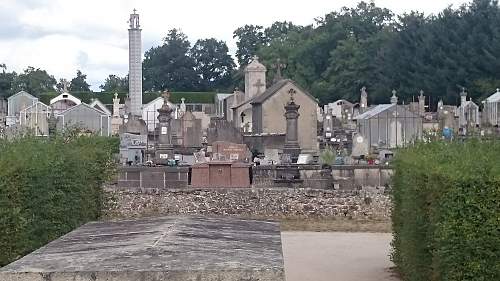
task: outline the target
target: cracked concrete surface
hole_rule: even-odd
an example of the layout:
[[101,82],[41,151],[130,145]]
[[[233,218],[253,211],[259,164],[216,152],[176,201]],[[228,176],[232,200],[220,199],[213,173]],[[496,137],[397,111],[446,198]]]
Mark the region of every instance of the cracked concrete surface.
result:
[[167,217],[111,222],[101,222],[89,223],[58,239],[0,270],[0,281],[60,281],[64,280],[95,281],[106,280],[111,281],[146,280],[199,281],[203,280],[224,281],[228,280],[263,281],[284,280],[283,259],[279,224],[275,222],[230,218],[185,217]]

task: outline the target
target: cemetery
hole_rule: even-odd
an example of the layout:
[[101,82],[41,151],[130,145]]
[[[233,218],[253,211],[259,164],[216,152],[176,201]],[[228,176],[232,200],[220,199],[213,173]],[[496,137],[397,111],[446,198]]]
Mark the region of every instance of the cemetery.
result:
[[[393,233],[391,258],[402,277],[412,276],[410,280],[470,280],[462,277],[473,272],[491,278],[499,268],[493,261],[498,255],[498,230],[495,226],[498,210],[498,156],[500,88],[473,100],[467,88],[460,85],[446,100],[457,99],[457,104],[445,104],[444,99],[434,100],[421,89],[411,88],[417,97],[408,102],[407,94],[391,88],[386,92],[371,92],[365,80],[357,80],[353,95],[325,102],[313,91],[336,88],[324,81],[311,87],[303,76],[283,74],[288,66],[279,57],[274,63],[253,53],[241,67],[237,77],[242,90],[234,85],[214,92],[170,91],[165,84],[154,92],[145,90],[146,76],[150,74],[144,65],[154,49],[144,52],[140,18],[135,8],[128,19],[128,61],[127,92],[96,95],[69,90],[70,82],[62,81],[57,93],[42,94],[21,90],[5,99],[0,96],[0,154],[0,188],[0,214],[6,227],[0,230],[0,244],[7,254],[0,254],[0,281],[133,280],[285,281],[284,237],[295,237],[283,232],[292,221],[302,230],[311,222],[355,225],[354,232],[363,228],[358,225],[380,224]],[[467,241],[477,247],[471,250]]]

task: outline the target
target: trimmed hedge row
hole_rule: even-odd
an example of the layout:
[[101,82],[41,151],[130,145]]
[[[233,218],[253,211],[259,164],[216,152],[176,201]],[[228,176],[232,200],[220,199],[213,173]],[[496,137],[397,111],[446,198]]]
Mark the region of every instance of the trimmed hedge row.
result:
[[57,137],[51,140],[32,137],[24,137],[8,141],[0,139],[0,267],[17,259],[58,237],[91,220],[97,219],[100,215],[103,200],[101,186],[112,175],[114,167],[113,156],[118,146],[117,139],[91,136],[66,135]]
[[419,144],[413,147],[399,151],[394,161],[395,173],[393,179],[393,203],[392,218],[394,237],[392,243],[393,249],[392,258],[405,280],[414,281],[443,280],[500,280],[500,142],[472,140],[466,142]]
[[[185,103],[214,103],[216,92],[172,92],[170,99],[173,103],[181,103],[181,98],[185,98]],[[92,99],[96,98],[100,100],[103,104],[113,104],[114,93],[108,92],[72,92],[71,94],[80,99],[86,103],[90,103]],[[60,94],[55,92],[51,92],[49,93],[43,93],[39,95],[40,101],[46,104],[49,104],[51,100]],[[157,98],[161,96],[161,93],[152,92],[154,93],[143,93],[143,102],[144,104],[148,103]],[[123,93],[118,93],[118,96],[121,100],[122,104],[128,93]]]

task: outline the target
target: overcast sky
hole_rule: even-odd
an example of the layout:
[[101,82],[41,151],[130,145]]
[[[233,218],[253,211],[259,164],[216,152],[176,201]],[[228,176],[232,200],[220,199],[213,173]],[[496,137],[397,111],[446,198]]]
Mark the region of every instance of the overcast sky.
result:
[[[28,66],[38,67],[46,70],[57,78],[70,79],[75,76],[76,70],[80,69],[86,74],[93,90],[98,90],[102,82],[109,74],[126,75],[128,71],[128,57],[127,20],[132,9],[136,8],[140,15],[143,32],[143,51],[159,44],[169,29],[179,28],[188,35],[191,42],[201,38],[215,37],[228,43],[230,50],[234,53],[236,46],[231,34],[235,29],[246,24],[257,24],[267,26],[276,21],[291,21],[296,24],[305,25],[313,23],[315,18],[320,17],[343,6],[355,6],[358,0],[252,0],[248,1],[232,0],[185,0],[179,1],[125,0],[0,0],[0,63],[5,63],[9,70],[21,71]],[[413,10],[429,13],[437,13],[451,4],[455,8],[468,0],[377,0],[376,5],[390,9],[399,14]]]

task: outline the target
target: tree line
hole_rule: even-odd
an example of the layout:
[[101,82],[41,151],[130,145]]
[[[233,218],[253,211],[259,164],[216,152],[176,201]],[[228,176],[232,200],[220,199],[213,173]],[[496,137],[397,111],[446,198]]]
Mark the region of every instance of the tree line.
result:
[[[379,7],[373,2],[361,2],[353,7],[346,7],[316,19],[313,25],[303,26],[296,25],[291,22],[275,22],[271,26],[247,25],[237,28],[233,33],[237,48],[234,61],[225,42],[213,38],[197,40],[193,45],[189,42],[186,35],[179,29],[170,29],[160,45],[146,51],[143,64],[143,87],[145,92],[160,91],[166,88],[175,91],[213,91],[228,92],[243,85],[243,69],[254,55],[258,55],[268,68],[268,84],[272,82],[278,59],[284,66],[283,75],[294,80],[324,103],[340,99],[358,101],[360,88],[366,85],[371,103],[387,103],[392,90],[396,90],[400,100],[406,102],[413,101],[422,89],[433,105],[440,99],[449,104],[458,104],[460,88],[465,87],[474,100],[479,101],[493,92],[500,84],[500,11],[497,0],[474,0],[455,9],[449,7],[435,15],[427,15],[417,12],[413,12],[397,15],[388,9]],[[22,88],[35,92],[59,87],[55,79],[42,70],[31,68],[20,74],[5,72],[5,66],[0,76],[0,92],[12,91]],[[104,91],[128,91],[128,78],[111,74],[100,87]],[[76,81],[71,80],[70,89],[86,90],[85,75],[77,72]]]

